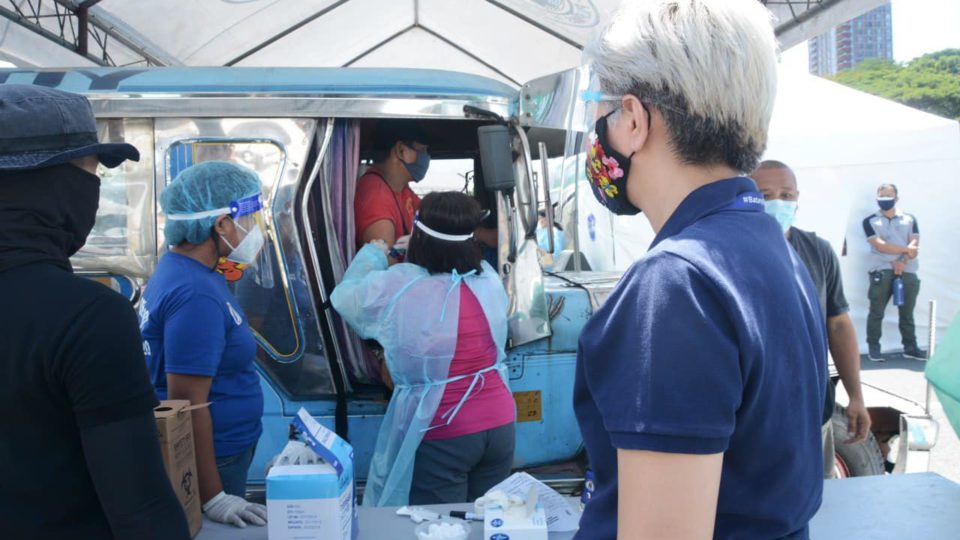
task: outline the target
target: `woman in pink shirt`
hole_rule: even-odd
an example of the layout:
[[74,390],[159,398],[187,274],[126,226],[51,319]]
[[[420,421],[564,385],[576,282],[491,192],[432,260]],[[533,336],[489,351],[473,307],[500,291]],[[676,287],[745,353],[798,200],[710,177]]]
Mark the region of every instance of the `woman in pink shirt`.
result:
[[372,242],[361,249],[330,299],[339,313],[364,338],[377,340],[383,347],[395,390],[383,422],[368,477],[364,506],[470,502],[508,476],[513,462],[515,406],[505,378],[503,363],[506,334],[507,297],[496,271],[482,259],[480,247],[472,233],[484,217],[476,200],[458,192],[439,192],[424,197],[415,220],[405,262],[388,268],[385,243]]

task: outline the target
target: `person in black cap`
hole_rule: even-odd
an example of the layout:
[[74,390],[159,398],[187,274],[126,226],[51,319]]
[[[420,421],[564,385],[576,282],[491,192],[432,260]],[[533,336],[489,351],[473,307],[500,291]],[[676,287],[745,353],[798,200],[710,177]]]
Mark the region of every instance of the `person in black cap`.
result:
[[146,371],[137,317],[126,299],[100,284],[73,275],[69,258],[83,246],[95,222],[99,202],[100,180],[96,174],[98,163],[114,168],[126,160],[139,160],[139,152],[129,144],[99,144],[93,112],[87,98],[53,89],[22,85],[0,85],[0,299],[0,410],[0,479],[0,528],[5,538],[84,538],[189,539],[186,518],[164,470],[153,413],[157,401]]
[[354,202],[356,229],[356,243],[358,247],[375,240],[383,240],[390,249],[391,264],[402,260],[402,252],[394,249],[399,240],[403,239],[396,247],[403,248],[412,231],[413,221],[421,200],[408,185],[412,182],[419,182],[425,178],[430,162],[426,136],[416,122],[407,120],[397,121],[381,121],[374,138],[374,164],[369,167],[358,181]]

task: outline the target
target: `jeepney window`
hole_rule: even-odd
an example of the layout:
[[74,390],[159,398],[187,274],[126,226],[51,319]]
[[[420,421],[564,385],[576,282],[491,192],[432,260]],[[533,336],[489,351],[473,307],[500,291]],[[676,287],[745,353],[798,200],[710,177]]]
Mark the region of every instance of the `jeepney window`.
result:
[[[252,169],[259,175],[263,186],[267,232],[264,248],[268,266],[245,278],[245,268],[223,259],[218,269],[225,275],[230,289],[242,307],[261,347],[260,363],[266,370],[276,370],[275,362],[282,364],[297,362],[303,354],[304,345],[298,310],[281,265],[282,258],[270,209],[272,188],[276,185],[286,157],[283,148],[271,140],[190,140],[174,142],[169,148],[166,161],[168,184],[181,170],[198,163],[211,160],[232,161]],[[283,381],[287,387],[301,387],[309,381]],[[286,374],[290,370],[279,370]]]
[[155,264],[156,228],[154,208],[154,132],[152,119],[102,119],[98,121],[98,139],[105,142],[128,142],[140,151],[140,161],[127,161],[113,170],[100,165],[97,173],[101,179],[100,200],[95,224],[84,247],[70,259],[75,269],[82,272],[108,273],[145,279],[152,273]]
[[473,173],[474,163],[472,159],[433,159],[426,176],[423,181],[411,184],[411,188],[421,198],[432,192],[441,191],[459,191],[471,195],[473,194]]

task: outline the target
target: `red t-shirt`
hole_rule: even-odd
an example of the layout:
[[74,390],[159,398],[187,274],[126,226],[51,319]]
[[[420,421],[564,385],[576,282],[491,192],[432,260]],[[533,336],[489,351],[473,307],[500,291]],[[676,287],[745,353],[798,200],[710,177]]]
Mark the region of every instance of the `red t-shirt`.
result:
[[[470,396],[449,425],[433,429],[425,433],[424,440],[438,440],[473,434],[514,422],[516,416],[514,400],[499,374],[495,370],[483,374],[473,389]],[[489,325],[478,300],[465,284],[461,284],[460,291],[461,296],[457,343],[454,356],[448,372],[449,377],[475,373],[494,364],[498,353]],[[443,425],[446,421],[442,416],[457,405],[472,383],[472,376],[447,384],[431,426]]]
[[362,236],[367,227],[381,220],[389,220],[393,223],[396,238],[412,233],[414,216],[420,204],[420,198],[406,185],[400,193],[394,192],[383,177],[379,170],[371,166],[358,181],[354,203],[356,230],[356,236],[358,247],[363,246]]

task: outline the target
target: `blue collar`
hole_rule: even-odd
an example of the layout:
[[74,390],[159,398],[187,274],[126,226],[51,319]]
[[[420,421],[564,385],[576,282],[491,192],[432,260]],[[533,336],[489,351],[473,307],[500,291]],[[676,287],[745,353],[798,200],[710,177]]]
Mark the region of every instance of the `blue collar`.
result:
[[651,245],[650,250],[664,240],[681,232],[689,226],[709,215],[722,211],[764,211],[763,198],[753,180],[747,177],[736,177],[710,183],[699,188],[690,193],[681,203],[667,221]]

